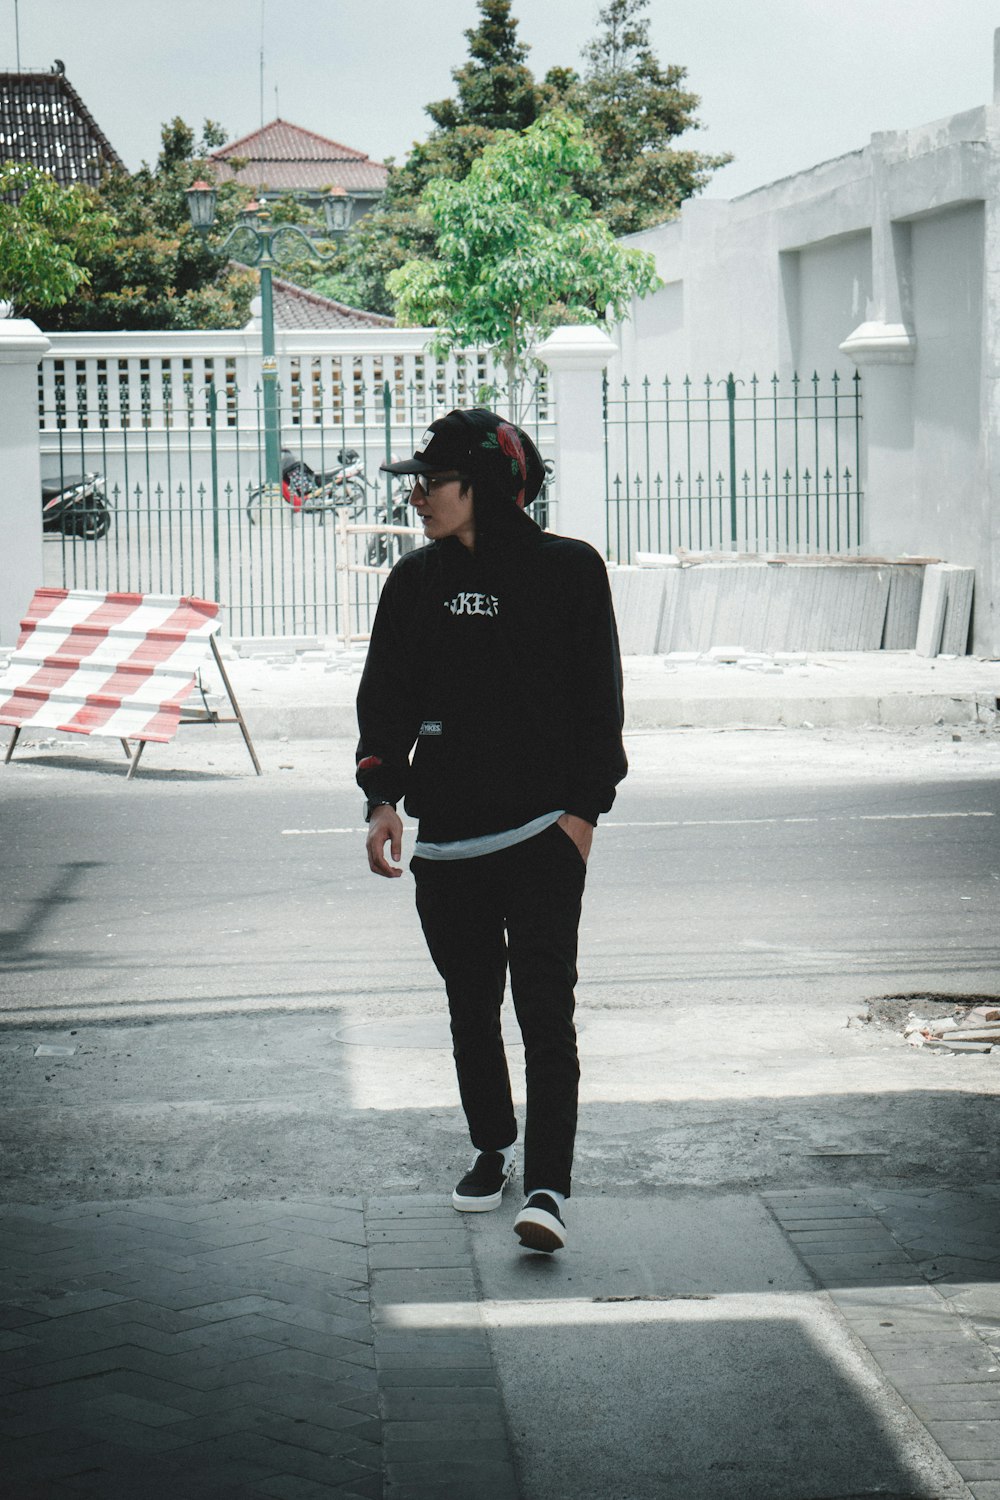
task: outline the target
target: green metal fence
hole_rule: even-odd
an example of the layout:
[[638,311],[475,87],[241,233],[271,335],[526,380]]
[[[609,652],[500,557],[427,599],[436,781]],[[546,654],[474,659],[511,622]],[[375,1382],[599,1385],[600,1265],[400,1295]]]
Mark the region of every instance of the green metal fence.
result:
[[604,400],[608,558],[626,564],[640,551],[667,553],[677,550],[764,553],[850,553],[859,551],[862,538],[862,408],[860,372],[846,379],[835,372],[825,384],[815,372],[811,378],[790,377],[703,379],[621,381],[613,390],[606,377]]
[[[76,385],[72,367],[48,372],[40,408],[43,475],[65,481],[71,474],[98,473],[113,511],[111,527],[103,537],[50,534],[45,538],[45,583],[54,586],[207,597],[221,602],[226,630],[232,636],[366,636],[385,572],[414,541],[387,528],[410,523],[408,485],[378,471],[386,455],[410,454],[433,415],[470,400],[462,389],[434,390],[436,410],[428,410],[427,392],[412,382],[407,391],[386,381],[353,382],[348,398],[304,377],[279,388],[282,446],[318,476],[339,469],[346,457],[349,479],[323,497],[300,496],[300,505],[269,492],[264,484],[264,419],[261,389],[239,390],[231,361],[218,360],[199,385],[183,368],[116,382],[113,372],[89,369]],[[543,390],[529,426],[536,435],[549,416]],[[351,533],[347,547],[336,521],[344,515],[371,530]],[[344,504],[328,503],[332,493]]]

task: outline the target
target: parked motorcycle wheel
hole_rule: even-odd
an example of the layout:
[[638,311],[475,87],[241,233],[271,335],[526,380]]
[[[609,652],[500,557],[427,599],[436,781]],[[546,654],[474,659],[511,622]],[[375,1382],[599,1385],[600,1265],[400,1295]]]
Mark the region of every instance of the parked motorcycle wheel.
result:
[[96,497],[92,497],[90,504],[76,506],[62,516],[62,529],[64,534],[94,540],[102,538],[110,530],[111,520],[110,511],[106,504],[99,501],[95,504]]

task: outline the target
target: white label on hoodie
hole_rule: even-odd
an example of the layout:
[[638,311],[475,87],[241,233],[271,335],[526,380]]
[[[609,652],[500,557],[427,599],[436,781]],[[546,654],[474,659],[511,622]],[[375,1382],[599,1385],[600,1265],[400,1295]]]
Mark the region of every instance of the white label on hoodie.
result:
[[444,606],[454,615],[480,615],[494,617],[500,613],[500,602],[497,596],[482,593],[462,591],[450,601],[444,601]]

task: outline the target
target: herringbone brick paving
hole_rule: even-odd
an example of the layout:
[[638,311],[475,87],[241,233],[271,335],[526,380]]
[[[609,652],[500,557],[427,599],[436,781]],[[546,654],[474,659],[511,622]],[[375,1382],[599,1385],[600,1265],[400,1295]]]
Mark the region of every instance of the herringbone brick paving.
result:
[[359,1199],[288,1203],[159,1201],[11,1207],[0,1214],[4,1299],[0,1312],[0,1433],[4,1439],[3,1491],[11,1500],[68,1495],[114,1500],[229,1500],[301,1500],[321,1496],[376,1500],[382,1495],[382,1456],[364,1217]]
[[519,1500],[495,1369],[479,1316],[467,1231],[446,1199],[408,1198],[371,1200],[366,1214],[359,1200],[199,1203],[181,1200],[14,1207],[0,1211],[4,1298],[0,1306],[0,1426],[4,1498],[91,1496],[96,1500],[309,1500],[322,1496],[399,1500]]
[[[165,1200],[0,1208],[0,1437],[3,1443],[2,1494],[12,1500],[86,1495],[106,1500],[304,1500],[324,1496],[395,1500],[520,1500],[498,1377],[481,1320],[467,1230],[446,1199],[412,1195],[393,1199],[262,1202]],[[764,1195],[782,1228],[884,1372],[958,1469],[978,1500],[1000,1500],[1000,1187],[968,1190],[804,1191]]]
[[854,1192],[848,1188],[767,1193],[764,1200],[820,1285],[824,1287],[888,1380],[923,1423],[978,1500],[1000,1499],[1000,1185],[989,1184],[974,1188]]

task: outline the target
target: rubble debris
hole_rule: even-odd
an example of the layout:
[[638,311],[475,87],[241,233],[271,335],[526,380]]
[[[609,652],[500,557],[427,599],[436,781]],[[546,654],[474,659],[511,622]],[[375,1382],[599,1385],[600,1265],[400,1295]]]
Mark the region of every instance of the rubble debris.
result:
[[[994,997],[979,994],[949,996],[945,995],[914,994],[884,996],[870,1001],[866,1021],[893,1030],[911,1046],[939,1052],[991,1052],[995,1046],[1000,1057],[1000,1002]],[[906,1003],[919,1002],[919,1010]]]
[[972,1009],[959,1016],[944,1016],[932,1022],[914,1016],[908,1022],[902,1034],[913,1045],[929,1045],[937,1049],[958,1052],[991,1052],[993,1045],[1000,1045],[1000,1021],[982,1024],[981,1019]]

